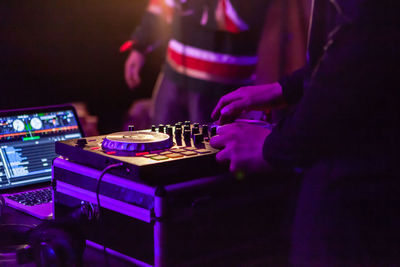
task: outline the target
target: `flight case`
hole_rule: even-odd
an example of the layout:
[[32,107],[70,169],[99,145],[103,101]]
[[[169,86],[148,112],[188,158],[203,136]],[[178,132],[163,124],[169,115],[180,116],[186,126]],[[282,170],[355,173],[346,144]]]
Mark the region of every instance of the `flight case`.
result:
[[184,182],[160,186],[148,185],[109,173],[104,175],[100,184],[99,197],[101,209],[99,213],[96,190],[101,171],[96,169],[60,158],[56,158],[53,164],[53,178],[55,213],[55,218],[62,218],[83,205],[91,205],[96,212],[96,220],[85,229],[89,244],[105,244],[108,252],[125,258],[139,266],[202,266],[217,262],[227,262],[233,255],[256,253],[264,254],[264,245],[254,248],[254,242],[264,240],[263,229],[268,223],[269,219],[263,209],[270,206],[265,198],[271,197],[256,183],[240,181],[227,174],[201,178]]

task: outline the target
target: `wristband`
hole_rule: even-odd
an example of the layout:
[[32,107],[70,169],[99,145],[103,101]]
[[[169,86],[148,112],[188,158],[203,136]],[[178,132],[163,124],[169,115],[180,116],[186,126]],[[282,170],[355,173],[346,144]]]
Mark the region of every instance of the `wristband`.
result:
[[127,51],[130,51],[134,49],[139,51],[140,52],[144,54],[146,54],[147,50],[148,50],[147,47],[145,47],[139,44],[138,41],[134,40],[128,40],[121,45],[119,49],[119,52],[123,53]]

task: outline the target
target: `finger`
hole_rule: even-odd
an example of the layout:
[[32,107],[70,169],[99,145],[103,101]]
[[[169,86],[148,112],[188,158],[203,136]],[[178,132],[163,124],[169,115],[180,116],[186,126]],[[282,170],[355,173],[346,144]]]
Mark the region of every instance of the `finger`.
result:
[[129,66],[125,66],[125,73],[124,71],[125,80],[129,88],[133,88],[133,83],[131,77],[131,73],[130,68]]
[[211,116],[213,120],[217,120],[220,116],[220,111],[227,105],[233,101],[234,101],[240,98],[239,97],[236,91],[234,91],[223,96],[218,102],[216,106],[212,112]]
[[231,145],[231,148],[229,158],[229,171],[235,174],[235,177],[238,172],[244,173],[246,170],[246,169],[248,162],[244,161],[245,155],[243,155],[243,151],[237,149],[237,146],[233,145]]
[[128,60],[126,63],[125,68],[125,78],[129,88],[131,89],[135,88],[138,83],[137,82],[135,77],[136,75],[136,66],[132,61]]
[[234,161],[230,161],[229,170],[230,172],[235,174],[236,176],[236,173],[240,172],[235,162]]
[[140,68],[136,67],[132,67],[131,71],[131,75],[133,80],[135,84],[136,85],[137,85],[141,82],[140,75]]
[[224,136],[220,135],[217,135],[213,137],[210,140],[210,145],[215,148],[219,149],[223,149],[225,147],[226,139]]
[[140,74],[139,73],[139,69],[136,67],[132,67],[130,71],[130,80],[131,86],[130,88],[132,89],[138,86],[141,82]]
[[227,124],[219,126],[217,128],[217,135],[220,136],[225,136],[225,138],[228,138],[224,135],[230,134],[235,131],[235,124]]
[[248,111],[247,105],[245,101],[243,100],[239,100],[241,101],[237,101],[233,102],[221,110],[221,114],[218,121],[219,125],[222,125],[235,122],[236,119],[240,117],[243,113],[244,112]]
[[216,154],[216,160],[221,163],[226,163],[230,161],[231,154],[230,150],[231,151],[229,147],[226,147],[226,148],[222,150]]
[[241,99],[236,101],[232,102],[224,107],[220,112],[220,120],[222,123],[226,123],[234,121],[242,112],[247,110],[249,105],[248,102],[243,99]]

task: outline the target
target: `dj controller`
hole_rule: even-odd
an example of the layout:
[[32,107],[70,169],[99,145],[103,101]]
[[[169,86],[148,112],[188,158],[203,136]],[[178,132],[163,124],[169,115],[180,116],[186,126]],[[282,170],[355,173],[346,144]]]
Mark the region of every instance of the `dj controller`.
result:
[[102,170],[113,164],[122,163],[122,168],[115,169],[110,172],[129,179],[152,185],[163,185],[200,178],[227,172],[226,168],[215,161],[215,154],[219,151],[209,145],[209,138],[216,134],[216,126],[206,125],[201,126],[197,123],[192,124],[188,121],[177,123],[173,126],[165,125],[152,126],[152,129],[135,131],[133,126],[129,126],[129,131],[113,133],[108,135],[84,138],[73,139],[57,142],[55,148],[57,154],[73,162]]
[[[56,142],[56,153],[60,155],[52,163],[52,177],[54,212],[56,221],[73,220],[83,234],[87,245],[132,262],[136,266],[191,266],[195,262],[199,266],[208,266],[218,257],[224,262],[239,252],[246,256],[249,252],[242,247],[244,243],[260,239],[262,231],[269,222],[269,216],[258,216],[260,210],[264,209],[270,189],[260,185],[259,179],[236,179],[229,172],[227,167],[216,162],[215,154],[219,151],[209,145],[210,137],[216,134],[216,126],[186,122],[173,125],[159,125],[151,129],[135,131],[133,126],[129,127],[129,131],[113,133],[108,135],[73,139]],[[216,256],[215,251],[224,252]],[[255,252],[251,246],[251,253]]]

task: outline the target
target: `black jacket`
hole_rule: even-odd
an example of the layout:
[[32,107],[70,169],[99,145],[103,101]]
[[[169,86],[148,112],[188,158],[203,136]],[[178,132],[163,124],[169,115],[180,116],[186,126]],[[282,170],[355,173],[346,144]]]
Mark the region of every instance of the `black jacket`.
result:
[[286,101],[296,106],[293,112],[280,122],[264,142],[264,158],[276,168],[303,170],[304,178],[300,193],[293,232],[292,263],[301,266],[342,266],[346,264],[366,266],[375,263],[400,263],[400,257],[397,253],[400,246],[400,216],[397,208],[400,203],[399,158],[400,145],[397,128],[400,122],[400,101],[398,80],[400,76],[400,37],[399,18],[400,6],[397,1],[381,0],[316,0],[315,5],[308,52],[308,63],[304,68],[281,81]]

